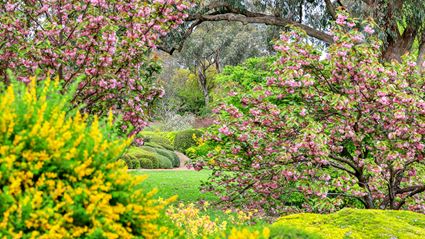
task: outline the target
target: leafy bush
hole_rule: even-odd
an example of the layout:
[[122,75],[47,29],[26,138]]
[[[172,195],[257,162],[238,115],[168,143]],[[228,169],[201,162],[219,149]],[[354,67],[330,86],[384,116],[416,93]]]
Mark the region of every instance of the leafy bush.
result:
[[317,212],[334,211],[348,206],[381,209],[406,209],[425,212],[425,172],[423,163],[425,143],[425,113],[424,91],[425,77],[408,57],[401,62],[381,62],[380,57],[380,44],[375,35],[369,34],[373,31],[372,26],[340,14],[338,24],[333,27],[335,43],[328,46],[326,60],[320,60],[323,53],[308,41],[304,32],[299,30],[283,33],[276,47],[278,54],[274,67],[275,77],[269,77],[250,91],[234,92],[240,103],[239,108],[232,104],[221,104],[217,110],[221,122],[211,139],[219,145],[205,159],[194,163],[195,168],[200,169],[204,167],[213,170],[211,176],[202,189],[216,192],[222,200],[235,205],[258,208],[271,214],[280,213],[294,208],[285,199],[294,198],[285,196],[295,191],[303,194],[305,201],[302,206],[304,210]]
[[156,148],[165,149],[162,145],[155,143],[151,142],[147,142],[143,144],[143,146],[147,146],[149,147]]
[[363,210],[357,209],[344,209],[336,213],[322,215],[309,213],[297,214],[281,217],[271,228],[272,234],[272,238],[280,238],[278,237],[273,237],[273,232],[278,230],[281,226],[293,228],[307,232],[309,234],[316,234],[324,238],[346,239],[353,238],[404,238],[408,239],[421,238],[425,235],[425,215],[417,213],[406,211]]
[[96,117],[92,120],[76,111],[69,111],[69,104],[72,94],[62,95],[58,80],[53,83],[48,79],[42,81],[44,85],[37,86],[36,79],[32,78],[29,86],[15,82],[0,93],[0,235],[5,238],[132,238],[156,238],[173,232],[158,224],[161,211],[169,201],[153,199],[154,192],[149,193],[137,186],[146,177],[130,176],[122,161],[116,161],[131,141],[118,139],[111,130],[113,127],[111,119],[107,122],[99,121]]
[[146,145],[151,144],[158,145],[169,150],[174,150],[174,148],[172,142],[167,138],[159,135],[147,134],[143,134],[143,137],[146,143],[144,144]]
[[[136,169],[138,169],[142,167],[141,162],[139,159],[131,159],[131,163],[133,168]],[[153,166],[151,165],[147,165],[151,167]],[[145,166],[144,164],[143,166]]]
[[174,152],[168,151],[164,149],[150,147],[148,146],[144,146],[140,147],[132,147],[128,149],[126,153],[122,157],[126,163],[129,158],[132,162],[132,168],[144,168],[148,169],[157,168],[162,168],[166,169],[173,168],[173,160],[174,160],[173,156]]
[[159,168],[164,169],[169,169],[173,168],[173,166],[172,161],[168,158],[161,155],[157,155],[157,157],[159,160]]
[[193,146],[196,146],[196,141],[194,138],[194,136],[199,138],[200,137],[201,137],[203,133],[201,131],[197,130],[186,130],[177,133],[175,138],[174,141],[174,148],[179,151],[184,152],[189,148]]
[[173,157],[172,164],[173,162],[173,167],[180,167],[181,163],[180,161],[180,157],[174,152],[171,153],[173,153]]
[[170,151],[165,149],[155,148],[156,153],[165,157],[169,159],[172,163],[173,167],[179,167],[180,165],[180,160],[176,153],[172,151]]
[[152,169],[154,168],[153,163],[154,162],[150,159],[144,158],[139,159],[141,160],[136,160],[139,161],[140,168],[148,169]]
[[210,151],[215,150],[213,149],[217,146],[211,141],[205,141],[202,139],[198,140],[198,141],[196,146],[193,146],[189,148],[185,151],[185,153],[188,157],[192,159],[196,159],[200,157],[206,157]]

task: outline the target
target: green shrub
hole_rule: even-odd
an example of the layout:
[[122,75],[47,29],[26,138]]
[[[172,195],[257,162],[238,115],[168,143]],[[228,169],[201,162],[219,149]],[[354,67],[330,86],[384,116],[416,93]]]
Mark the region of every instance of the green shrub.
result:
[[[153,169],[158,168],[163,168],[167,169],[169,168],[178,167],[180,163],[178,158],[176,154],[172,151],[167,150],[162,148],[156,148],[148,146],[143,146],[139,147],[132,147],[128,149],[126,153],[121,157],[127,164],[129,168],[136,168],[134,160],[139,162],[139,167],[148,169],[153,168]],[[150,160],[149,164],[146,160]],[[144,159],[144,161],[139,161]]]
[[155,149],[158,154],[163,156],[169,159],[172,163],[173,167],[179,167],[180,163],[180,159],[178,157],[175,152],[164,149],[157,148]]
[[147,144],[151,144],[153,143],[161,146],[169,150],[174,150],[173,144],[170,138],[165,136],[168,133],[164,132],[156,132],[148,131],[144,131],[140,133],[145,142],[145,146]]
[[325,238],[343,239],[358,238],[397,238],[404,239],[424,238],[425,232],[425,215],[408,211],[375,210],[355,209],[344,209],[338,212],[330,214],[313,214],[309,213],[297,214],[281,217],[272,227],[290,226],[297,229],[316,234]]
[[197,143],[195,139],[194,140],[194,136],[197,138],[201,137],[203,133],[201,131],[197,130],[186,130],[184,131],[178,132],[175,138],[174,143],[174,148],[179,151],[182,152],[184,152],[189,148],[197,145]]
[[139,162],[140,168],[147,169],[151,169],[155,168],[153,166],[153,161],[150,159],[144,158],[142,158],[138,160]]
[[131,163],[133,168],[136,169],[142,168],[141,167],[140,160],[136,159],[131,159]]
[[148,142],[144,143],[144,146],[146,146],[154,148],[158,148],[165,149],[165,147],[157,143],[151,142]]
[[152,168],[154,169],[158,169],[160,165],[160,163],[158,157],[154,156],[155,157],[147,158],[148,159],[152,162]]
[[141,159],[141,158],[145,158],[150,159],[155,158],[155,155],[151,152],[141,149],[143,148],[137,147],[131,147],[122,155],[121,159],[128,164],[128,168],[136,168],[136,165],[134,165],[134,161],[137,161]]
[[209,152],[213,150],[215,146],[214,146],[208,142],[200,145],[193,146],[187,149],[186,149],[185,153],[189,158],[194,159],[198,158],[199,157],[206,157]]
[[134,169],[133,162],[132,164],[132,159],[131,159],[127,157],[125,158],[121,158],[127,166],[129,170],[130,169]]
[[117,160],[131,141],[118,138],[113,131],[112,118],[106,122],[81,115],[78,111],[72,111],[69,103],[73,96],[72,91],[65,95],[60,93],[59,81],[51,82],[48,78],[38,85],[34,77],[28,85],[14,81],[5,89],[0,85],[0,238],[158,238],[169,233],[165,224],[159,225],[161,212],[170,201],[154,199],[153,195],[139,186],[144,177],[129,175],[125,166],[121,160]]
[[169,169],[173,168],[173,164],[172,164],[171,160],[166,157],[159,155],[158,154],[159,164],[159,168],[164,169]]
[[174,152],[172,152],[173,154],[173,167],[180,167],[181,164],[179,156]]

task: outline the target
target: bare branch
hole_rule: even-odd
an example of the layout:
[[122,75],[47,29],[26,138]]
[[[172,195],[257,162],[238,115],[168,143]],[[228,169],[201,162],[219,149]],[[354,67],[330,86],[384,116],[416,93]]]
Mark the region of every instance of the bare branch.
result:
[[239,9],[234,7],[227,3],[216,2],[206,7],[211,11],[217,9],[217,12],[212,12],[205,14],[195,14],[188,17],[185,21],[193,21],[197,20],[204,21],[232,21],[241,22],[245,24],[252,23],[271,25],[285,27],[292,25],[300,28],[304,30],[310,36],[323,41],[327,43],[332,43],[333,39],[330,35],[324,32],[315,29],[307,25],[296,22],[289,19],[265,14],[252,12],[244,9]]

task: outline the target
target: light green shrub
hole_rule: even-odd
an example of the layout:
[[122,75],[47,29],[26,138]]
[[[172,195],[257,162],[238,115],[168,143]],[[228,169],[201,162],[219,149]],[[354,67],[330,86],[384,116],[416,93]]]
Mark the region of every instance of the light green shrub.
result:
[[157,148],[166,149],[165,147],[157,143],[151,142],[148,142],[144,143],[144,146],[152,147],[153,148]]
[[173,168],[173,164],[172,164],[171,160],[166,157],[159,155],[158,154],[159,164],[159,168],[164,169],[169,169]]
[[153,164],[152,160],[146,158],[142,158],[138,160],[139,162],[140,168],[147,169],[151,169],[155,168],[153,166]]
[[189,148],[197,145],[197,143],[195,139],[194,140],[195,137],[198,138],[202,136],[202,131],[196,130],[186,130],[177,133],[175,138],[174,141],[174,148],[179,151],[182,152],[184,152]]
[[141,168],[140,160],[138,159],[131,159],[131,162],[133,169],[137,169]]
[[161,146],[169,150],[173,150],[174,148],[172,141],[167,137],[165,132],[158,132],[148,131],[144,131],[140,133],[145,142],[145,146],[147,144],[153,143]]

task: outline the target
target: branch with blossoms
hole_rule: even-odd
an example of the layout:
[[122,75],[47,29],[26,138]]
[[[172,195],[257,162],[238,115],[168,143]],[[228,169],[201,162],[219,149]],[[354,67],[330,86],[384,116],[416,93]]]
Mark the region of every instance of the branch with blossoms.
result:
[[75,106],[85,105],[84,110],[102,116],[111,109],[117,114],[123,114],[122,130],[135,134],[145,126],[147,119],[143,109],[148,102],[161,95],[160,91],[151,88],[152,77],[160,68],[151,53],[159,42],[159,38],[182,23],[187,16],[187,10],[193,6],[192,0],[171,0],[107,1],[103,0],[95,1],[86,0],[77,2],[68,0],[36,1],[8,0],[0,8],[0,40],[1,44],[0,63],[0,74],[3,82],[8,83],[6,70],[11,69],[25,82],[39,69],[52,75],[61,77],[65,91],[84,75],[86,76],[80,84],[74,99]]
[[326,51],[325,59],[321,60],[323,54],[306,40],[306,34],[300,29],[283,33],[275,48],[279,55],[274,67],[275,76],[232,95],[228,102],[239,102],[238,106],[223,103],[217,110],[219,121],[216,132],[211,139],[221,149],[210,153],[209,158],[195,162],[199,169],[208,168],[214,171],[207,188],[228,200],[239,193],[241,188],[251,187],[230,203],[241,206],[246,205],[270,212],[281,212],[287,209],[289,195],[284,194],[295,186],[303,195],[303,206],[305,210],[318,211],[334,211],[346,206],[356,206],[359,201],[364,208],[407,209],[425,213],[424,175],[423,170],[425,141],[425,126],[424,77],[417,69],[413,60],[407,56],[402,62],[384,63],[380,61],[380,43],[373,33],[373,23],[360,21],[349,17],[343,11],[337,18],[332,31],[333,42]]

